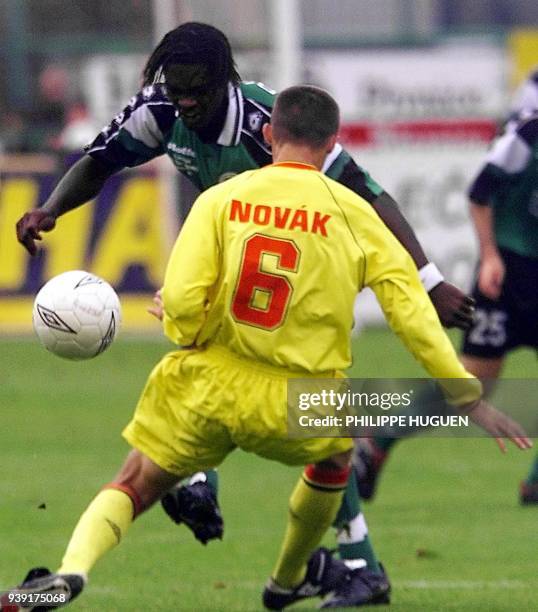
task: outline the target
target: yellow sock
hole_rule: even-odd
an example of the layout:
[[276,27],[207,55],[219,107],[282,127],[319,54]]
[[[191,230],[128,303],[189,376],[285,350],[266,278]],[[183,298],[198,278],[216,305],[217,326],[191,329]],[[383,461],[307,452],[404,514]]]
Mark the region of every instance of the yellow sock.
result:
[[79,520],[72,535],[61,564],[58,573],[68,574],[75,573],[87,575],[97,560],[120,542],[133,520],[133,503],[130,497],[122,491],[113,488],[103,490],[95,497]]
[[307,562],[313,550],[317,547],[326,531],[334,521],[343,496],[343,489],[323,488],[316,484],[316,489],[301,477],[290,498],[288,522],[284,540],[276,566],[272,575],[275,582],[283,588],[290,588],[298,585],[305,577]]

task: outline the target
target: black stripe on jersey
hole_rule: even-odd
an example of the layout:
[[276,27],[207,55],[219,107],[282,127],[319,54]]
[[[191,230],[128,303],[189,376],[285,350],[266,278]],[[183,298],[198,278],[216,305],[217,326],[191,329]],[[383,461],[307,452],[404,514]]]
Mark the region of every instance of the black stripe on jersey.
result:
[[519,125],[517,129],[517,133],[531,148],[535,146],[538,141],[538,114],[533,114],[531,117],[524,121]]
[[353,159],[350,159],[346,164],[341,174],[337,178],[336,180],[356,193],[371,204],[373,202],[377,199],[378,195],[371,191],[367,184],[365,172],[355,163]]

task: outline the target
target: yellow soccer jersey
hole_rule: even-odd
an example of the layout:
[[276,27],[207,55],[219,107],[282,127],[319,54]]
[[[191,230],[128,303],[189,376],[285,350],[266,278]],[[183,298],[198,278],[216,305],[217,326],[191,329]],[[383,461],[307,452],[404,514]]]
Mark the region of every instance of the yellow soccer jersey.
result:
[[[411,258],[368,203],[348,189],[309,166],[295,163],[279,163],[239,175],[202,193],[194,205],[179,235],[168,263],[163,290],[165,334],[179,345],[214,343],[245,357],[292,369],[318,373],[347,368],[351,362],[350,334],[353,324],[353,306],[357,292],[367,285],[373,289],[393,330],[400,336],[408,348],[434,378],[469,378],[441,326],[436,313],[419,279],[417,270]],[[479,387],[465,385],[467,396],[458,391],[452,399],[459,404],[479,397]]]

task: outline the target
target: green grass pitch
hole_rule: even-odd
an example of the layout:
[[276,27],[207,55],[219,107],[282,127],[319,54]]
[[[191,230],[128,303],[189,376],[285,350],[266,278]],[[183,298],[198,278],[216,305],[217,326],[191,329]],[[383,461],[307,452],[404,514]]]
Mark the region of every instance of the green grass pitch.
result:
[[[364,506],[373,542],[392,579],[394,612],[413,611],[473,610],[496,611],[536,609],[536,532],[538,509],[518,506],[516,490],[534,455],[513,448],[503,457],[492,440],[415,438],[398,445],[389,463],[376,500]],[[79,515],[100,486],[111,479],[128,449],[119,434],[130,414],[150,368],[170,346],[162,340],[119,339],[109,351],[93,361],[82,363],[65,362],[47,353],[33,340],[0,339],[0,589],[16,584],[29,568],[40,564],[55,569]],[[108,611],[260,611],[260,592],[275,560],[285,522],[287,499],[299,472],[236,451],[221,468],[221,502],[225,520],[225,540],[204,547],[195,542],[186,528],[174,526],[157,506],[135,523],[125,541],[96,566],[84,594],[71,606],[73,610]],[[384,330],[368,330],[355,343],[354,376],[420,376],[422,374],[398,342]],[[532,378],[537,370],[534,353],[522,350],[512,357],[505,375]],[[296,609],[314,609],[313,603],[301,603]],[[325,544],[332,546],[335,538],[330,533]]]

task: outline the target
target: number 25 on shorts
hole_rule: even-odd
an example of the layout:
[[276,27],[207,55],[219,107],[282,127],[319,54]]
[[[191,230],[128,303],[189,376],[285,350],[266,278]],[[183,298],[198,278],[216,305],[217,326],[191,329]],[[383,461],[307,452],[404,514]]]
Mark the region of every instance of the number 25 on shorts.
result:
[[238,321],[268,330],[275,329],[281,325],[285,317],[287,309],[293,291],[293,287],[286,275],[262,271],[264,255],[277,257],[276,269],[294,273],[297,273],[300,256],[300,251],[292,240],[271,237],[260,234],[255,234],[245,241],[241,262],[241,268],[232,303],[232,311],[234,318]]

